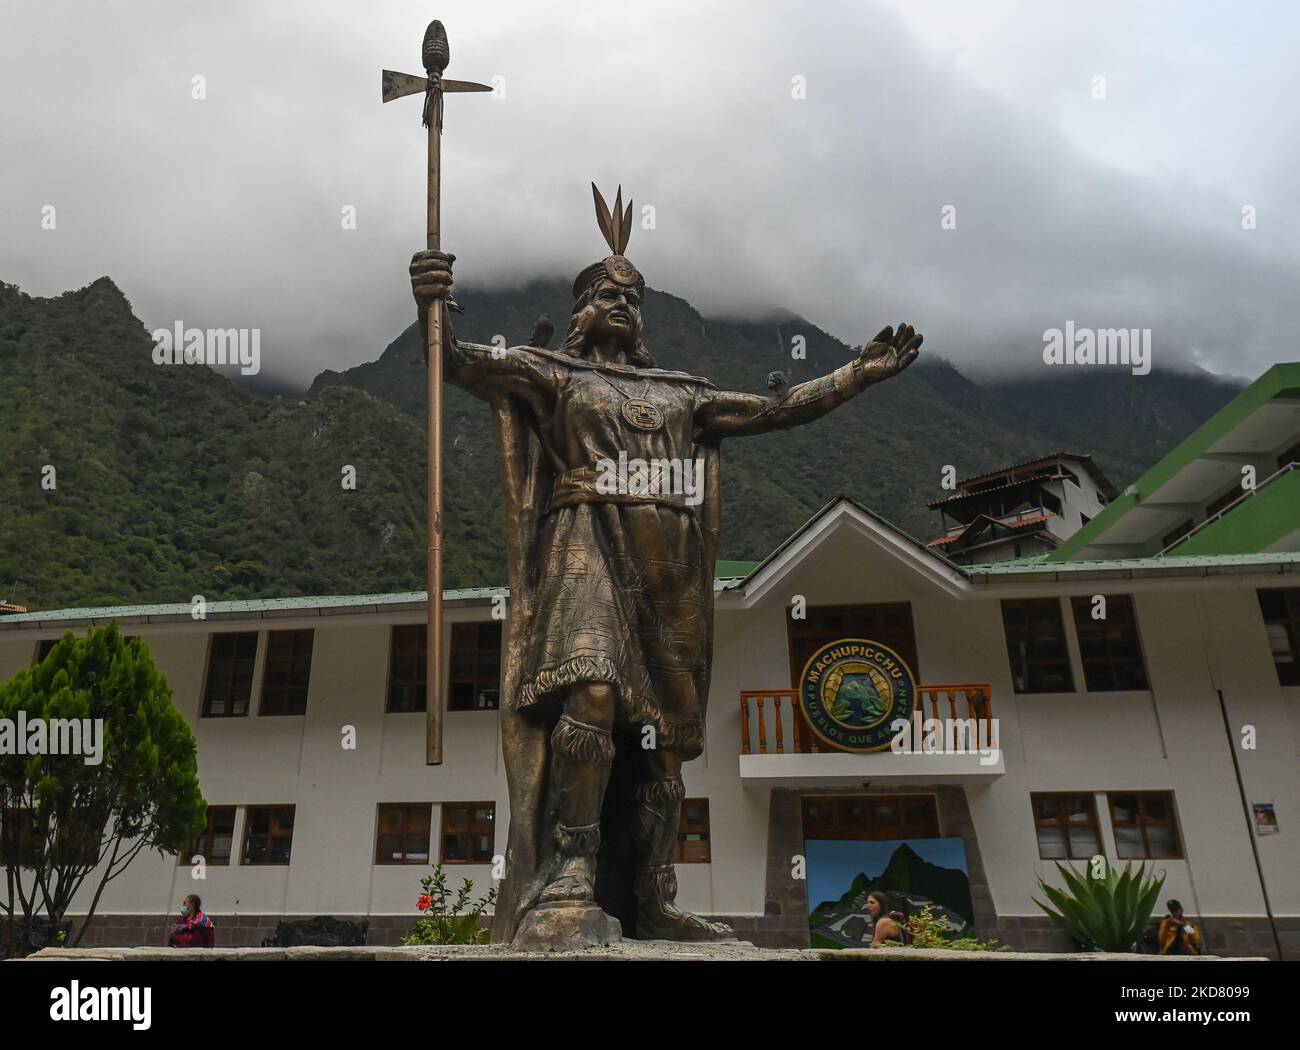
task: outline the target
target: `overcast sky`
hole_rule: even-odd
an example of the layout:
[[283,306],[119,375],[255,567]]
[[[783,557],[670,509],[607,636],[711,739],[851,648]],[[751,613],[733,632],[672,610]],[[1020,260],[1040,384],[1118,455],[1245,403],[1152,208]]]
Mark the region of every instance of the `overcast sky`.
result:
[[[444,137],[444,248],[457,254],[457,282],[464,287],[575,272],[606,253],[591,210],[590,180],[655,208],[655,229],[635,229],[627,252],[653,286],[685,297],[709,316],[790,308],[852,344],[903,318],[927,335],[927,347],[961,365],[1040,366],[1045,327],[1150,327],[1156,368],[1192,361],[1213,371],[1254,377],[1276,361],[1300,359],[1294,337],[1300,317],[1300,104],[1300,6],[1293,3],[1087,3],[948,0],[699,3],[377,2],[0,0],[0,279],[47,296],[111,275],[148,326],[260,327],[264,373],[300,380],[372,359],[414,316],[405,267],[423,242],[425,155],[418,97],[380,106],[380,68],[420,73],[420,41],[429,17],[442,18],[451,36],[450,77],[505,84],[503,94],[450,97]],[[43,206],[56,206],[56,229],[41,229]],[[357,229],[342,229],[342,208],[356,207]],[[956,207],[956,229],[941,228],[944,206]],[[205,77],[206,99],[192,99],[194,76]],[[1255,208],[1256,229],[1243,229],[1244,206]]]

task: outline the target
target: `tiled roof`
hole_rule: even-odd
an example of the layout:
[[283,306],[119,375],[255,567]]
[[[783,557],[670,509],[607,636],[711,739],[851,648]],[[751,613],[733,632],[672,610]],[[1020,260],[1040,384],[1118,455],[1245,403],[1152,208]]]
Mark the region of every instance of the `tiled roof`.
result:
[[988,515],[980,515],[959,533],[942,537],[929,541],[927,545],[931,547],[945,545],[962,538],[969,532],[972,526],[983,520],[990,522],[1008,529],[1019,529],[1031,525],[1043,523],[1051,519],[1055,515],[1040,515],[1012,522],[1008,522]]

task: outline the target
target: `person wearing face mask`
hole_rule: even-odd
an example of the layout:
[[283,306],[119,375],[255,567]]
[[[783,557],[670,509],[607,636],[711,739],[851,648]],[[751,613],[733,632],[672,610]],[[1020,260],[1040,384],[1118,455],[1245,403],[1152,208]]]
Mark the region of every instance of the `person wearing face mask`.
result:
[[190,894],[182,902],[180,919],[173,926],[168,937],[168,947],[198,947],[211,948],[215,946],[215,927],[211,919],[201,911],[201,899],[196,895]]

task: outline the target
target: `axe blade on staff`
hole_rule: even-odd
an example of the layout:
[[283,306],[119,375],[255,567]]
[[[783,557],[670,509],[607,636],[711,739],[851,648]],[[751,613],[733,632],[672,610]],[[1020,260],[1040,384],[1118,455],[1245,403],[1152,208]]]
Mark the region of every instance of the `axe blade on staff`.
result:
[[[427,319],[428,493],[426,685],[426,765],[442,764],[443,691],[442,686],[443,571],[442,556],[443,528],[443,452],[441,436],[443,410],[441,354],[443,322],[443,303],[440,299],[430,306]],[[484,84],[444,79],[441,75],[449,63],[449,51],[445,29],[437,19],[429,24],[424,37],[422,52],[425,77],[386,70],[382,72],[382,102],[421,92],[425,94],[423,121],[428,130],[427,249],[440,249],[440,142],[444,93],[489,92],[494,89]]]

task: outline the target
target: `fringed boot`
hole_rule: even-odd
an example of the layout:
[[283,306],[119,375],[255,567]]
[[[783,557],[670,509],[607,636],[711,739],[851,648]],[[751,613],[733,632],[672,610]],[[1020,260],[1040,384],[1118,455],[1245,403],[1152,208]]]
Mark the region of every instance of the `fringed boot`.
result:
[[577,721],[564,714],[551,734],[551,783],[556,794],[557,823],[555,829],[555,846],[561,861],[559,870],[540,895],[539,904],[594,900],[595,865],[600,843],[600,813],[614,755],[614,746],[610,732]]
[[680,811],[685,792],[681,776],[643,782],[636,787],[636,834],[638,869],[635,881],[636,907],[636,937],[643,940],[706,941],[729,939],[735,934],[727,924],[713,922],[679,909],[675,902],[678,887],[674,869]]

